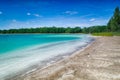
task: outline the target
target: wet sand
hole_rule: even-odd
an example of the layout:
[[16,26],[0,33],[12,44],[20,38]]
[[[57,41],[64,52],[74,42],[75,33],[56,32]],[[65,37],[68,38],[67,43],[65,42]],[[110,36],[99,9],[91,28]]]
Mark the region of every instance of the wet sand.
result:
[[64,56],[62,60],[56,62],[52,61],[51,64],[47,64],[48,66],[41,68],[36,69],[30,72],[23,75],[20,75],[13,78],[7,80],[120,80],[120,37],[113,36],[115,37],[97,37],[95,41],[87,47],[81,51],[81,50],[76,52],[70,56]]

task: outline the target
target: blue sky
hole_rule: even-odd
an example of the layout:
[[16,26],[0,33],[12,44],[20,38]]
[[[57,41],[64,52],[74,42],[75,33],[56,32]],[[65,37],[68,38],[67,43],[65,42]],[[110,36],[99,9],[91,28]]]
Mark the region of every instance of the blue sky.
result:
[[86,27],[96,25],[106,25],[111,16],[113,15],[114,9],[116,6],[120,6],[120,0],[0,0],[0,29],[20,28],[40,27],[47,26],[51,26],[66,27],[70,26],[71,27],[79,26],[82,27]]

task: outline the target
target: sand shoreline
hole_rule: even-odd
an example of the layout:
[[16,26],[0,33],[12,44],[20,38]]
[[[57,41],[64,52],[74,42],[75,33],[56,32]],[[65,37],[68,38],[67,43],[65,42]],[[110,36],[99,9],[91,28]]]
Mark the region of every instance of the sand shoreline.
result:
[[120,68],[119,70],[120,64],[120,37],[99,37],[93,42],[85,48],[81,50],[76,52],[70,56],[67,56],[63,59],[59,61],[55,62],[52,63],[45,67],[41,69],[39,68],[35,70],[30,72],[27,74],[15,77],[7,80],[119,80],[120,78]]

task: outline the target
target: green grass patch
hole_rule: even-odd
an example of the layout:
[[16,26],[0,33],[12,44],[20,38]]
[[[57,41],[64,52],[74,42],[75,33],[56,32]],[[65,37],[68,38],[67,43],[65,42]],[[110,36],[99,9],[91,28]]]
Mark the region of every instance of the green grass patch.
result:
[[112,32],[114,36],[120,36],[120,32]]
[[92,33],[93,36],[113,36],[113,33],[111,32],[103,32],[99,33]]
[[120,32],[102,32],[100,33],[92,33],[93,36],[120,36]]

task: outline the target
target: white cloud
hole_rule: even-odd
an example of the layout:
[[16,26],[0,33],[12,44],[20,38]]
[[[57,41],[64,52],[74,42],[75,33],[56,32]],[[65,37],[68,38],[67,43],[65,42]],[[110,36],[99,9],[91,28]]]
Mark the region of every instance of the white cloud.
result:
[[71,15],[78,14],[78,12],[76,11],[66,11],[63,13]]
[[30,16],[32,14],[28,12],[27,15]]
[[3,14],[2,10],[1,12],[0,10],[0,14]]
[[30,16],[41,17],[43,16],[40,15],[35,13],[33,14],[28,12],[27,15]]
[[95,21],[95,18],[91,18],[92,19],[88,20],[92,22]]
[[37,17],[43,17],[41,15],[37,14],[32,14]]

